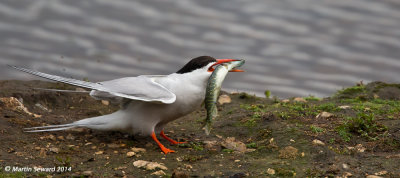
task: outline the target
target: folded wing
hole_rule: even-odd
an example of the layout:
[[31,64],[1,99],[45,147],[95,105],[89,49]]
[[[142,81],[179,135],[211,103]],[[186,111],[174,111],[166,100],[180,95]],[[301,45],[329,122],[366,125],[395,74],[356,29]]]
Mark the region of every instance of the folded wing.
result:
[[103,99],[119,97],[135,100],[138,100],[150,102],[159,102],[167,104],[173,103],[176,99],[176,95],[160,84],[154,81],[154,77],[146,76],[130,77],[124,78],[101,82],[96,83],[84,81],[53,75],[48,74],[24,68],[13,66],[9,66],[18,70],[37,76],[48,79],[81,87],[88,88],[94,90],[89,94],[96,98],[105,98]]

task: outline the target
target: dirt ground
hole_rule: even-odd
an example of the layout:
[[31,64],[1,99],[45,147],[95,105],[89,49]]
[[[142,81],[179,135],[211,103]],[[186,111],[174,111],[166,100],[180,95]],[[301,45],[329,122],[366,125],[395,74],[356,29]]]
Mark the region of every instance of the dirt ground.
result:
[[201,128],[207,112],[203,108],[185,117],[170,123],[165,133],[172,138],[188,143],[179,145],[169,145],[167,141],[160,138],[162,143],[177,152],[165,155],[150,138],[134,136],[119,132],[103,132],[87,129],[77,129],[40,133],[26,133],[23,129],[29,127],[68,123],[85,118],[106,114],[118,110],[117,106],[93,99],[86,93],[67,93],[43,91],[33,88],[77,89],[74,87],[57,83],[38,81],[0,81],[0,177],[58,177],[62,176],[117,177],[234,177],[361,177],[369,176],[400,177],[400,85],[376,82],[367,85],[363,84],[339,91],[334,96],[322,99],[313,97],[299,98],[291,98],[286,100],[259,98],[243,93],[227,94],[232,101],[218,106],[220,116],[214,121],[211,133],[208,137]]

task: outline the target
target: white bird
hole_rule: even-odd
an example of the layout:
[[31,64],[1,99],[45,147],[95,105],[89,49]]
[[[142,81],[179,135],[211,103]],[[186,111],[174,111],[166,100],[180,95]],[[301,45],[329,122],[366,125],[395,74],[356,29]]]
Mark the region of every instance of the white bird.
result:
[[[167,140],[172,144],[181,144],[165,135],[163,130],[166,124],[190,113],[200,107],[204,100],[207,83],[215,65],[228,62],[237,61],[233,59],[217,59],[207,56],[201,56],[191,60],[177,72],[167,75],[142,75],[135,77],[128,77],[95,83],[52,75],[14,66],[9,66],[18,70],[44,78],[77,86],[85,88],[91,89],[90,96],[96,99],[107,100],[121,104],[120,110],[110,114],[83,119],[69,124],[55,125],[27,128],[26,132],[36,132],[66,130],[71,128],[82,127],[100,130],[112,130],[127,131],[133,134],[138,134],[151,136],[165,154],[175,151],[164,147],[157,138],[155,133],[159,132],[161,136]],[[242,70],[234,69],[231,72],[239,72]]]

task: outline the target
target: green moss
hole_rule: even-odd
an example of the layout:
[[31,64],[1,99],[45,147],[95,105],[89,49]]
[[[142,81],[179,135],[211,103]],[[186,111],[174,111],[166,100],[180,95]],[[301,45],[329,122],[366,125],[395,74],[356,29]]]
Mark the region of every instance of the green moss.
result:
[[311,125],[310,128],[311,131],[315,133],[321,133],[325,131],[325,129],[314,125]]
[[342,95],[350,95],[362,93],[366,92],[365,86],[363,85],[359,86],[355,86],[343,89],[338,91],[337,94]]
[[235,151],[231,149],[223,149],[222,152],[231,153],[233,153]]
[[341,136],[344,141],[350,141],[351,136],[351,132],[361,136],[372,140],[376,140],[378,135],[383,132],[387,130],[387,127],[376,122],[374,118],[374,114],[361,112],[357,114],[357,117],[348,117],[344,123],[336,128],[336,130],[340,136]]
[[246,147],[249,148],[257,148],[257,144],[255,142],[251,142],[253,143],[246,144]]
[[307,101],[321,101],[322,99],[311,95],[310,96],[303,98]]
[[7,173],[1,172],[0,174],[0,178],[21,178],[28,177],[24,174],[26,173],[20,172]]

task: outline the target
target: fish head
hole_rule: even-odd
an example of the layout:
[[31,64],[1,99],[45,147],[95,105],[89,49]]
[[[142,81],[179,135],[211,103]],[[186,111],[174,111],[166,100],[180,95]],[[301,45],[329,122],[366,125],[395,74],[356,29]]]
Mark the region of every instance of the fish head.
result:
[[226,67],[229,71],[230,72],[244,72],[243,70],[235,69],[238,67],[242,66],[245,62],[245,60],[231,59],[217,59],[217,62],[216,62],[209,67],[208,72],[212,72],[216,69],[214,67],[218,65],[222,65]]

